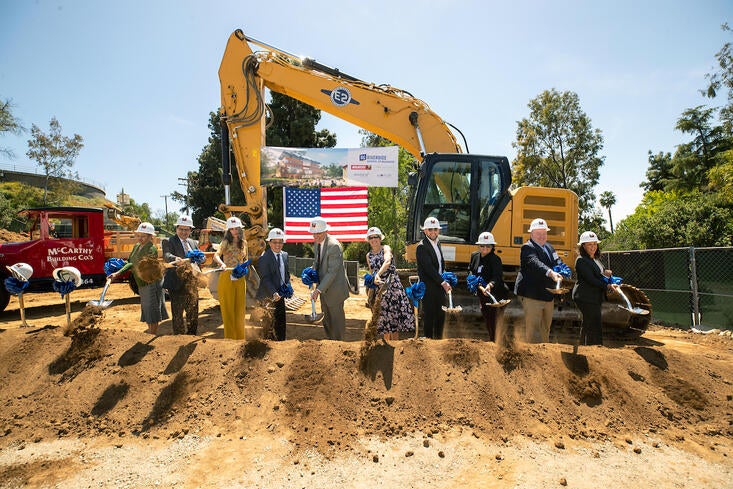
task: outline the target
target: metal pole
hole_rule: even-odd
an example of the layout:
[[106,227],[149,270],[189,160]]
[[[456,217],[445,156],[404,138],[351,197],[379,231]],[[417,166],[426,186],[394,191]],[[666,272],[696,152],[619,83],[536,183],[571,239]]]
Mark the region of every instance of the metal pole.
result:
[[694,247],[689,247],[690,257],[690,285],[692,297],[692,327],[700,327],[700,318],[699,303],[698,288],[696,270],[696,260]]
[[168,212],[167,200],[168,194],[162,196],[160,196],[164,198],[165,204],[165,217],[166,227],[169,231],[170,228]]

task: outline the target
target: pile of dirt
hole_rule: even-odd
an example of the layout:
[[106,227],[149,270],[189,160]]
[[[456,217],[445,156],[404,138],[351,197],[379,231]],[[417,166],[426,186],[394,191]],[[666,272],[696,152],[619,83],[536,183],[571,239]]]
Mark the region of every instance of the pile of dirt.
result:
[[11,231],[4,229],[0,229],[0,243],[15,242],[22,242],[26,241],[30,238],[27,233],[19,233]]
[[[77,290],[72,294],[74,327],[64,336],[65,313],[58,294],[29,295],[28,319],[34,328],[21,328],[15,303],[1,316],[5,322],[0,337],[0,448],[13,458],[0,462],[0,479],[18,482],[10,487],[54,485],[59,479],[59,466],[38,455],[48,444],[81,442],[88,447],[156,446],[162,442],[172,450],[204,440],[233,440],[261,454],[278,447],[279,470],[259,461],[263,479],[258,483],[227,483],[234,487],[288,485],[291,470],[302,468],[302,478],[316,473],[314,458],[341,464],[357,459],[362,471],[390,457],[376,442],[400,448],[404,460],[415,460],[415,478],[451,453],[445,440],[462,433],[462,447],[474,440],[497,451],[495,463],[528,441],[551,447],[556,458],[567,449],[612,446],[618,450],[666,447],[702,458],[693,463],[715,463],[709,473],[733,473],[730,459],[733,431],[733,341],[723,337],[714,338],[656,327],[632,344],[617,343],[602,347],[581,347],[577,354],[564,344],[515,345],[506,349],[482,340],[460,339],[435,340],[361,341],[371,313],[364,305],[364,295],[347,300],[347,342],[324,341],[321,326],[302,322],[311,309],[309,301],[301,311],[288,312],[288,342],[256,340],[251,323],[248,329],[249,343],[220,339],[221,320],[216,302],[202,290],[200,336],[171,336],[169,322],[161,324],[162,336],[145,335],[135,296],[125,296],[126,285],[114,283],[106,296],[115,304],[105,310],[84,305],[100,291]],[[172,487],[178,474],[171,468],[163,487]],[[65,466],[70,473],[82,472],[83,467]],[[147,480],[125,487],[144,487],[153,480]],[[466,458],[482,464],[471,451]],[[67,448],[71,460],[78,448]]]

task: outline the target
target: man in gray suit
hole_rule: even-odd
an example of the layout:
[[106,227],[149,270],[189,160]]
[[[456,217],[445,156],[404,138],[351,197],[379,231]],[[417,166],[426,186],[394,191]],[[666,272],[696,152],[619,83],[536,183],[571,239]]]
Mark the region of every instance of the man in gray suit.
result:
[[323,217],[316,217],[311,221],[309,229],[314,239],[314,267],[318,273],[320,282],[311,295],[312,300],[316,300],[321,296],[321,308],[324,315],[323,322],[325,332],[328,339],[337,340],[343,340],[345,331],[345,322],[344,303],[349,295],[349,284],[344,267],[342,247],[338,240],[328,234],[328,225]]
[[[197,286],[185,286],[178,276],[176,267],[167,269],[164,284],[167,289],[170,297],[172,316],[172,325],[173,333],[177,335],[182,334],[197,335],[199,298]],[[197,242],[189,237],[193,226],[190,216],[181,215],[176,223],[176,236],[162,240],[163,257],[166,262],[178,265],[186,256],[186,252],[198,249]],[[186,315],[187,329],[184,325],[184,311]]]

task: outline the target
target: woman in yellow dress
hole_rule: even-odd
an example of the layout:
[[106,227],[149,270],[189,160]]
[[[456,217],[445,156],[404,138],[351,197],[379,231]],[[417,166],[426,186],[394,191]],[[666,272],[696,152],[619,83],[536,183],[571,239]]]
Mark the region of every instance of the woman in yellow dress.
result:
[[246,261],[248,256],[247,245],[243,235],[243,228],[241,220],[236,217],[230,217],[226,222],[226,232],[218,250],[214,257],[214,261],[223,269],[218,280],[218,295],[224,328],[224,337],[232,339],[246,339],[245,334],[246,277],[235,279],[231,276],[232,268]]

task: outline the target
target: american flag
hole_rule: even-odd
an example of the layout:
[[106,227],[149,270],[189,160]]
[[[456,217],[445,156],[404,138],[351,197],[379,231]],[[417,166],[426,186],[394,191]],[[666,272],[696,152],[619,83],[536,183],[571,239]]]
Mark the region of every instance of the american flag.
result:
[[288,243],[309,242],[313,241],[312,235],[309,231],[309,225],[312,218],[319,216],[323,217],[329,225],[329,233],[341,242],[358,241],[363,241],[368,228],[368,194],[367,187],[337,187],[306,189],[290,187],[284,187],[284,229]]

